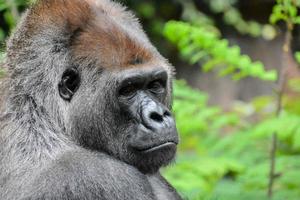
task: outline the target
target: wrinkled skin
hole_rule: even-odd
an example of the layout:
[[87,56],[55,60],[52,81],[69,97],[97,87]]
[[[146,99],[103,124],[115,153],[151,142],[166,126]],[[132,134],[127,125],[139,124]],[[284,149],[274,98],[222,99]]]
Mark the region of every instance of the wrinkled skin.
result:
[[[148,173],[156,172],[160,167],[169,163],[174,157],[178,142],[178,138],[175,123],[168,108],[165,105],[166,96],[167,74],[163,69],[150,68],[146,70],[140,69],[132,69],[119,72],[106,72],[105,78],[99,80],[86,88],[82,87],[77,92],[81,95],[76,95],[72,101],[70,106],[71,114],[70,120],[73,124],[71,127],[70,133],[75,135],[83,146],[94,149],[104,151],[125,162],[135,166],[143,172]],[[89,104],[85,103],[86,99],[89,99]],[[105,115],[105,120],[102,119]],[[87,88],[94,88],[92,90]]]

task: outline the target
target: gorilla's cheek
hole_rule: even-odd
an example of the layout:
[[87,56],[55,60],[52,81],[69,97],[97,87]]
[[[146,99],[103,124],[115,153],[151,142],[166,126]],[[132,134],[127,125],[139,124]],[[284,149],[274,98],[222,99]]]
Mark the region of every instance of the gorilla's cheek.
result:
[[[98,149],[98,146],[103,146],[104,136],[107,134],[104,134],[106,130],[106,120],[103,119],[103,114],[101,104],[97,103],[98,101],[96,95],[91,95],[87,89],[85,88],[81,89],[82,95],[79,97],[77,99],[75,95],[74,98],[71,102],[72,105],[70,106],[69,113],[70,117],[69,118],[70,134],[75,136],[75,137],[79,143],[85,146],[89,146],[94,149]],[[109,134],[109,132],[106,133]]]

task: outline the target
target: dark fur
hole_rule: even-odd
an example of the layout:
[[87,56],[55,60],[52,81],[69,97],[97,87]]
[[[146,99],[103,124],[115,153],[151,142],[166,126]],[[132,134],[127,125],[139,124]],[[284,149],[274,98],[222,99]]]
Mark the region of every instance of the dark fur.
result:
[[[5,91],[1,95],[6,97],[1,109],[0,152],[0,200],[39,199],[107,199],[150,200],[157,199],[161,200],[180,199],[176,192],[160,175],[158,171],[161,166],[169,163],[174,157],[170,154],[158,154],[151,157],[139,157],[130,153],[127,149],[126,137],[130,135],[127,121],[119,115],[114,92],[118,83],[118,75],[135,70],[148,71],[158,66],[164,68],[168,73],[167,95],[160,101],[169,108],[171,104],[171,92],[172,68],[151,44],[133,15],[118,4],[107,0],[41,0],[26,12],[16,30],[8,42],[5,66],[9,75],[1,84]],[[59,95],[57,86],[64,71],[75,66],[80,72],[83,79],[71,102],[64,101]]]

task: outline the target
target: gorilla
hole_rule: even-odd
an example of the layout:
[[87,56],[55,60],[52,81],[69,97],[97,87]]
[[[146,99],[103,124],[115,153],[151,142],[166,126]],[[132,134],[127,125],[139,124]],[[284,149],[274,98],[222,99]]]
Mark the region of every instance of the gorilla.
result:
[[7,53],[4,67],[8,74],[1,86],[4,100],[1,107],[0,140],[0,200],[7,200],[58,199],[66,200],[177,200],[182,199],[174,188],[160,175],[159,169],[173,162],[179,140],[175,123],[171,113],[173,68],[152,45],[134,15],[120,4],[109,0],[39,0],[25,12],[15,31],[7,42]]

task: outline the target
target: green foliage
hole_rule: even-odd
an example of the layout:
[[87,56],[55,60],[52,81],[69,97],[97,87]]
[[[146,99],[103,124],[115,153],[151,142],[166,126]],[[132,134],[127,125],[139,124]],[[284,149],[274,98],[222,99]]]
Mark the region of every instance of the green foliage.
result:
[[183,10],[182,19],[191,23],[192,24],[200,27],[204,27],[208,30],[215,33],[216,35],[220,35],[220,31],[215,27],[214,20],[213,20],[208,16],[201,12],[196,9],[194,4],[189,1],[185,1],[183,2],[182,2],[184,10],[183,8]]
[[264,25],[252,20],[248,21],[243,19],[242,15],[239,10],[235,7],[235,4],[239,1],[235,0],[206,0],[207,3],[212,11],[212,12],[223,15],[223,21],[227,24],[235,28],[239,33],[249,35],[253,37],[257,37],[262,36],[266,39],[270,40],[274,38],[276,34],[276,33],[275,29],[271,26],[267,24]]
[[[251,200],[258,199],[268,199],[266,193],[268,183],[269,163],[269,141],[272,133],[275,131],[279,133],[279,148],[277,158],[277,170],[279,174],[275,184],[275,200],[289,199],[290,200],[297,200],[300,194],[300,174],[299,170],[300,162],[300,136],[299,131],[300,117],[300,113],[290,112],[288,108],[291,101],[287,99],[284,107],[286,111],[278,118],[271,117],[275,111],[274,107],[270,106],[274,104],[274,98],[265,96],[256,98],[245,106],[238,105],[238,109],[233,108],[231,112],[225,112],[219,107],[207,105],[208,95],[200,91],[191,88],[183,81],[175,81],[174,96],[175,97],[174,108],[178,128],[181,134],[181,144],[179,148],[180,152],[175,165],[164,170],[165,177],[186,197],[191,200],[214,199],[234,200],[247,199]],[[243,108],[248,110],[248,106],[252,107],[256,111],[255,115],[259,120],[250,122],[243,113]],[[295,79],[290,85],[298,83]]]
[[[290,113],[286,112],[281,115],[282,116],[270,118],[260,123],[259,125],[254,128],[252,134],[256,137],[270,137],[275,131],[281,140],[281,141],[285,143],[286,145],[284,150],[290,152],[295,152],[300,153],[300,117],[297,115]],[[289,124],[289,126],[286,125]]]
[[298,64],[299,63],[300,65],[300,52],[296,52],[294,56]]
[[218,133],[223,126],[230,125],[235,125],[239,123],[239,118],[236,114],[226,113],[228,114],[222,113],[221,107],[208,106],[208,95],[199,91],[194,90],[187,86],[187,84],[183,81],[176,81],[174,88],[174,96],[176,100],[173,105],[173,109],[176,114],[176,117],[179,130],[180,133],[185,136],[193,136],[193,134],[206,133],[204,132]]
[[0,27],[0,49],[1,51],[1,47],[4,46],[4,42],[9,33],[15,26],[20,17],[20,12],[24,9],[27,4],[32,2],[35,0],[0,0],[0,11],[2,16],[4,20],[4,25],[6,26]]
[[274,24],[281,20],[282,20],[288,23],[289,24],[300,24],[300,16],[298,16],[298,9],[300,6],[300,1],[298,0],[277,0],[277,4],[273,7],[273,12],[270,17],[270,22]]
[[214,185],[224,176],[229,173],[236,174],[242,171],[244,167],[238,162],[229,158],[217,157],[211,157],[208,155],[207,146],[213,146],[219,137],[218,133],[223,129],[230,126],[236,126],[239,122],[239,118],[237,114],[223,112],[221,108],[207,105],[208,95],[202,92],[192,89],[183,81],[175,81],[174,94],[175,101],[173,106],[177,122],[177,125],[183,139],[180,146],[181,152],[187,152],[181,154],[177,160],[177,165],[167,169],[165,172],[165,176],[186,196],[193,199],[203,197],[214,189]]
[[220,39],[216,33],[208,30],[204,27],[197,27],[184,22],[171,21],[166,24],[164,33],[167,38],[178,46],[182,56],[192,64],[200,62],[204,63],[202,67],[205,72],[217,69],[220,76],[231,75],[234,80],[238,80],[242,78],[250,76],[259,78],[263,80],[274,81],[277,79],[276,71],[266,71],[262,63],[260,62],[254,62],[246,55],[242,55],[238,46],[229,47],[229,42],[225,39]]

